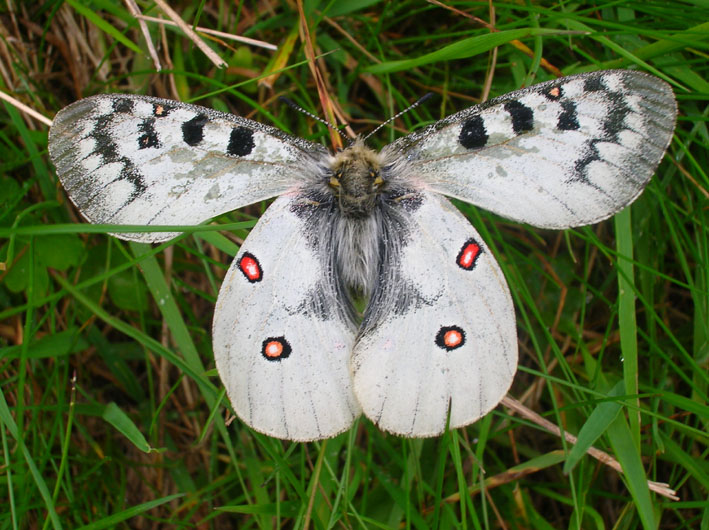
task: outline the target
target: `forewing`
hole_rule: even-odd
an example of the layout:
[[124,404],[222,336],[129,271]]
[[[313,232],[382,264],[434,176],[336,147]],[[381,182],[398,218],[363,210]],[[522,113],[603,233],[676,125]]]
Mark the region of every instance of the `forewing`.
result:
[[[217,215],[282,193],[292,188],[302,177],[302,163],[306,154],[323,152],[325,148],[247,119],[176,101],[140,96],[110,94],[86,98],[66,107],[57,114],[49,133],[49,152],[61,181],[75,205],[88,220],[95,223],[146,225],[195,225]],[[115,234],[121,238],[139,241],[162,241],[175,237],[175,233],[149,233]]]
[[668,83],[639,71],[609,70],[571,76],[529,87],[465,110],[399,140],[389,147],[389,152],[402,154],[409,162],[412,177],[428,188],[466,201],[511,219],[546,228],[564,228],[594,223],[611,216],[634,200],[649,181],[670,142],[676,119],[676,102]]
[[419,437],[438,435],[445,430],[449,406],[451,428],[464,426],[483,416],[504,397],[512,381],[517,366],[517,349],[515,315],[505,279],[491,252],[471,225],[445,198],[435,194],[422,193],[420,201],[408,210],[399,230],[401,246],[380,274],[381,280],[368,307],[362,330],[354,349],[353,364],[355,392],[365,414],[383,429],[401,435]]
[[361,412],[353,394],[350,370],[350,361],[355,331],[349,319],[335,280],[322,258],[328,255],[327,242],[318,236],[319,228],[328,221],[301,196],[292,194],[280,197],[269,207],[246,240],[224,279],[217,302],[213,326],[213,340],[216,365],[234,409],[241,419],[256,430],[278,438],[305,441],[333,436],[347,429]]

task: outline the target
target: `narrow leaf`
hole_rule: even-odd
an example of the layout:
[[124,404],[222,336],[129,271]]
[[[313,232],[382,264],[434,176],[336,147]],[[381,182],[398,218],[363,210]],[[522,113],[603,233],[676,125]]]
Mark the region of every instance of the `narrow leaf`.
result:
[[127,38],[122,32],[107,22],[92,10],[79,3],[75,0],[67,0],[67,3],[71,5],[75,10],[90,21],[100,29],[138,54],[144,54],[140,47]]
[[[578,462],[601,435],[606,432],[610,424],[614,421],[622,407],[620,403],[613,401],[599,403],[591,413],[579,432],[577,442],[571,449],[564,465],[563,472],[568,475]],[[608,393],[609,397],[623,394],[623,382],[621,381],[614,386],[612,390]]]
[[619,414],[607,430],[613,450],[622,467],[625,479],[644,529],[653,530],[657,528],[646,475],[642,464],[641,457],[635,445],[629,428],[624,415]]
[[99,530],[105,528],[113,528],[119,523],[128,519],[134,517],[154,508],[161,505],[183,496],[183,494],[174,494],[168,496],[143,503],[132,507],[81,527],[77,530]]
[[152,449],[143,435],[135,424],[115,403],[111,402],[105,408],[101,417],[108,422],[134,444],[135,447],[144,452],[150,452]]
[[512,41],[531,36],[563,33],[558,30],[539,28],[523,28],[514,30],[508,30],[480,35],[459,41],[435,51],[413,59],[386,62],[368,67],[366,71],[377,74],[394,72],[409,69],[431,63],[456,59],[466,58],[475,56]]

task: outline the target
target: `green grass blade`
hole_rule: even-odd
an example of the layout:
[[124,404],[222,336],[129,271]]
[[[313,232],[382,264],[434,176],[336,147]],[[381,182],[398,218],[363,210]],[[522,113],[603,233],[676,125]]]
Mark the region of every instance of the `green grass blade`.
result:
[[79,234],[83,233],[112,234],[137,233],[160,233],[175,232],[184,234],[220,231],[234,231],[254,227],[255,221],[244,221],[220,225],[162,225],[158,226],[132,225],[88,224],[56,224],[48,226],[38,226],[0,227],[0,239],[15,236],[28,236],[35,235],[48,236],[60,234]]
[[[622,407],[620,403],[611,401],[609,402],[603,402],[598,404],[579,431],[577,441],[572,447],[564,465],[563,471],[566,475],[571,472],[579,461],[600,436],[604,434],[610,425],[616,418]],[[609,393],[609,397],[623,395],[623,382],[619,382]]]
[[607,431],[613,451],[623,470],[624,478],[633,499],[639,517],[645,530],[655,530],[657,526],[646,475],[639,452],[625,418],[624,414],[619,414],[609,426]]
[[464,39],[430,53],[411,59],[385,62],[367,67],[368,72],[377,74],[397,72],[441,61],[473,57],[510,42],[531,36],[555,34],[561,33],[559,31],[542,28],[525,28],[523,29],[508,30],[490,33]]
[[0,392],[0,421],[10,433],[18,445],[25,461],[29,469],[43,502],[52,525],[55,530],[60,530],[62,525],[57,514],[51,494],[44,479],[39,471],[30,451],[25,444],[19,433],[18,427],[11,413],[6,400],[4,394]]
[[709,466],[706,459],[698,459],[694,456],[689,454],[677,443],[669,437],[662,435],[668,458],[681,465],[681,467],[698,480],[705,490],[709,491]]
[[132,338],[158,355],[165,357],[168,361],[175,365],[196,381],[201,386],[209,390],[209,395],[215,397],[217,393],[215,388],[204,376],[203,371],[196,371],[185,361],[155,340],[122,321],[110,315],[66,280],[58,276],[54,277],[62,286],[67,291],[76,299],[83,304],[98,317],[119,331]]
[[142,54],[143,50],[120,31],[96,13],[87,7],[74,0],[65,0],[69,5],[103,31],[135,52],[135,53]]
[[[631,209],[627,208],[615,215],[614,220],[616,231],[616,244],[619,258],[616,264],[618,271],[618,286],[619,292],[618,315],[625,395],[635,395],[639,394],[638,383],[638,355],[635,287],[633,261],[633,246],[631,220]],[[640,445],[640,412],[629,411],[629,425],[632,438],[639,451]],[[637,398],[630,401],[634,408],[639,409],[640,403]]]
[[113,402],[106,405],[102,413],[101,417],[123,435],[140,450],[147,453],[153,450],[139,429],[131,419]]
[[141,263],[141,271],[152,295],[171,332],[178,349],[188,365],[196,372],[204,372],[205,368],[202,362],[196,347],[190,335],[181,313],[165,279],[163,272],[160,268],[155,257],[150,255],[150,245],[146,244],[131,242],[130,246],[135,256]]
[[113,528],[118,524],[131,518],[137,516],[166,503],[170,502],[183,496],[184,495],[179,493],[152,500],[132,507],[91,523],[77,528],[77,530],[100,530],[106,528]]

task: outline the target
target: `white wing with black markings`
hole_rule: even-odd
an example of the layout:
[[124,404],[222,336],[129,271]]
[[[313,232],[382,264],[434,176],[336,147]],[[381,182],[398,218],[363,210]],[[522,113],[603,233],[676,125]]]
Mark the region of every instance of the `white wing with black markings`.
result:
[[[83,99],[61,110],[55,118],[49,134],[49,151],[57,172],[70,198],[85,217],[92,223],[144,225],[195,225],[222,213],[281,194],[294,188],[303,179],[302,163],[312,155],[328,154],[322,146],[288,135],[277,129],[246,119],[197,106],[153,97],[111,94]],[[171,239],[176,233],[146,233],[115,234],[124,239],[149,242]]]
[[610,70],[570,76],[518,90],[462,111],[397,141],[386,148],[389,153],[398,153],[409,162],[412,176],[422,187],[463,200],[508,218],[541,227],[558,229],[598,222],[621,210],[638,196],[652,176],[671,140],[677,115],[676,101],[669,85],[656,77],[634,71]]

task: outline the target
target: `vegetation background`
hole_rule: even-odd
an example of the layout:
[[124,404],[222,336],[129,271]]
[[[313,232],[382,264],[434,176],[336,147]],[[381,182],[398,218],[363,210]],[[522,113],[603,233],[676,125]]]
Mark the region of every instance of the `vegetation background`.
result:
[[[276,100],[284,94],[318,115],[329,117],[319,101],[329,101],[355,131],[365,133],[429,91],[436,95],[369,140],[375,147],[481,100],[563,74],[610,68],[633,68],[653,73],[673,84],[680,110],[675,139],[649,187],[630,209],[599,225],[561,232],[532,229],[458,203],[494,251],[508,279],[518,313],[520,368],[509,395],[565,432],[581,436],[576,446],[545,429],[539,419],[501,406],[472,426],[432,439],[404,439],[382,433],[365,418],[339,437],[318,443],[289,443],[259,435],[238,420],[226,425],[230,409],[214,367],[209,329],[219,283],[240,243],[267,205],[262,203],[214,220],[224,229],[197,231],[156,247],[126,243],[105,234],[108,228],[85,225],[60,187],[47,158],[47,126],[6,102],[0,114],[0,526],[4,528],[568,528],[709,528],[707,438],[709,374],[709,162],[707,152],[709,5],[706,0],[562,2],[535,1],[449,2],[353,0],[333,1],[174,1],[170,4],[188,24],[259,39],[278,46],[277,52],[201,33],[200,37],[228,66],[218,69],[181,29],[146,22],[162,70],[157,71],[129,2],[116,0],[6,1],[0,9],[0,75],[2,90],[49,118],[74,99],[105,92],[141,93],[184,100],[239,114],[329,145],[327,128]],[[614,456],[623,473],[586,454],[591,445]],[[137,2],[143,15],[168,18],[155,2]],[[647,480],[669,483],[677,500],[654,492]],[[322,78],[319,94],[311,55]]]

